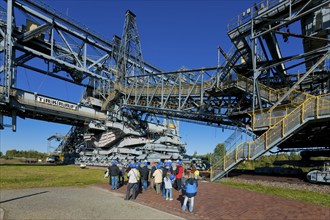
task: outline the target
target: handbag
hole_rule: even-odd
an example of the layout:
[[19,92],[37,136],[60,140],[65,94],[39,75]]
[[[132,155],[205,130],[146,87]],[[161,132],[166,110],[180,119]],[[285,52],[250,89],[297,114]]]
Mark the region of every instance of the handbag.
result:
[[104,175],[104,179],[109,177],[109,169],[106,169],[106,171]]

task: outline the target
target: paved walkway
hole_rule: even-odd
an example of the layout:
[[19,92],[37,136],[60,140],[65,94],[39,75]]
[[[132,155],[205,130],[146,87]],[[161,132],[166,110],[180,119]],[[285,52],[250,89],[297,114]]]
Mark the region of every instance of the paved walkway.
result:
[[111,193],[107,190],[93,186],[86,187],[52,187],[25,189],[7,190],[0,190],[0,219],[11,220],[52,220],[56,219],[65,220],[82,220],[129,219],[166,219],[170,220],[175,219],[180,219],[180,217],[167,213],[162,212],[156,209],[149,207],[130,201],[125,201],[117,194]]
[[[197,195],[195,199],[195,205],[193,214],[188,211],[184,212],[181,211],[182,196],[175,190],[173,190],[173,201],[168,201],[161,198],[161,195],[157,195],[155,191],[149,190],[138,195],[136,202],[142,204],[155,208],[162,211],[188,219],[246,219],[314,219],[330,219],[330,208],[278,197],[266,195],[246,190],[228,187],[220,184],[205,182],[200,182]],[[123,198],[126,191],[126,185],[112,192],[116,193]],[[98,186],[104,189],[110,190],[112,188],[107,184],[99,184]]]

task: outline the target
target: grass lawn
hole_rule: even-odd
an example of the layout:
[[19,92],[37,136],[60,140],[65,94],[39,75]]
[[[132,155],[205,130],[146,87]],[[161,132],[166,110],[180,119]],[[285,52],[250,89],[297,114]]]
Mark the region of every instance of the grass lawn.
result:
[[66,186],[81,186],[90,184],[107,182],[109,180],[103,178],[105,168],[103,169],[91,168],[81,169],[80,167],[71,165],[11,165],[0,165],[0,189],[17,189],[22,188],[43,187]]
[[[91,168],[81,169],[80,167],[72,165],[30,165],[20,164],[16,165],[10,164],[6,165],[2,164],[0,166],[0,189],[17,189],[22,188],[45,187],[68,186],[81,186],[98,183],[107,183],[108,179],[103,178],[105,168]],[[272,195],[288,198],[330,207],[330,195],[300,190],[285,189],[267,186],[263,186],[256,184],[249,184],[226,181],[220,183],[225,185]]]
[[319,205],[328,206],[330,207],[330,196],[329,194],[325,194],[307,191],[299,190],[288,189],[273,187],[267,186],[263,186],[259,184],[251,184],[241,183],[226,181],[222,181],[221,184],[228,186],[239,188],[271,195],[297,200],[309,203],[311,203]]

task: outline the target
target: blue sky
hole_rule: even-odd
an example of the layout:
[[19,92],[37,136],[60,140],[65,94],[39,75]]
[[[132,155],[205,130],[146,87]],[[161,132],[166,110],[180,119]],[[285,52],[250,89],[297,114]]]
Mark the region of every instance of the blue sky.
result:
[[[217,48],[219,44],[226,51],[230,50],[231,44],[226,34],[228,24],[230,20],[251,6],[257,1],[245,0],[184,0],[178,1],[170,0],[162,1],[142,0],[138,1],[112,0],[47,0],[47,4],[76,20],[110,40],[114,34],[121,36],[123,28],[125,14],[126,10],[130,10],[137,15],[137,25],[140,37],[143,56],[144,60],[164,71],[176,70],[182,67],[191,68],[217,66]],[[50,144],[55,147],[56,143],[48,143],[47,138],[56,133],[65,134],[70,130],[70,126],[28,119],[18,119],[17,132],[12,132],[10,128],[0,131],[0,149],[3,153],[8,149],[27,150],[31,149],[46,153]],[[233,131],[222,131],[222,129],[181,122],[180,127],[180,133],[183,141],[187,143],[187,151],[189,155],[193,153],[204,154],[212,151],[217,144],[223,142]],[[50,95],[72,101],[79,101],[81,94],[76,86],[36,74],[23,72],[19,74],[18,85],[23,85],[31,91],[36,91],[40,94],[46,93]],[[5,118],[5,123],[10,124],[9,118]]]

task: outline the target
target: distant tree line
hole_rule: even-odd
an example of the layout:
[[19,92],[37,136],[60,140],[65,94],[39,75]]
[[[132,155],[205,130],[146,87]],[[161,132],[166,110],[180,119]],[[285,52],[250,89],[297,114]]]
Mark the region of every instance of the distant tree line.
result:
[[31,158],[40,159],[44,159],[49,155],[46,153],[42,153],[37,151],[31,150],[26,151],[22,150],[21,151],[17,150],[7,150],[5,156],[6,159],[21,158]]
[[192,157],[196,158],[200,158],[214,164],[217,161],[221,160],[226,153],[227,152],[224,144],[220,143],[218,143],[213,152],[214,153],[209,153],[202,155],[198,155],[196,150],[194,153],[192,156]]
[[[290,152],[290,154],[286,153],[282,153],[269,155],[264,155],[259,158],[255,160],[248,160],[238,165],[237,169],[250,170],[254,170],[255,168],[268,167],[274,167],[274,162],[277,161],[297,161],[301,160],[301,157],[299,153],[294,152]],[[293,166],[287,165],[283,165],[283,167],[291,167]]]

